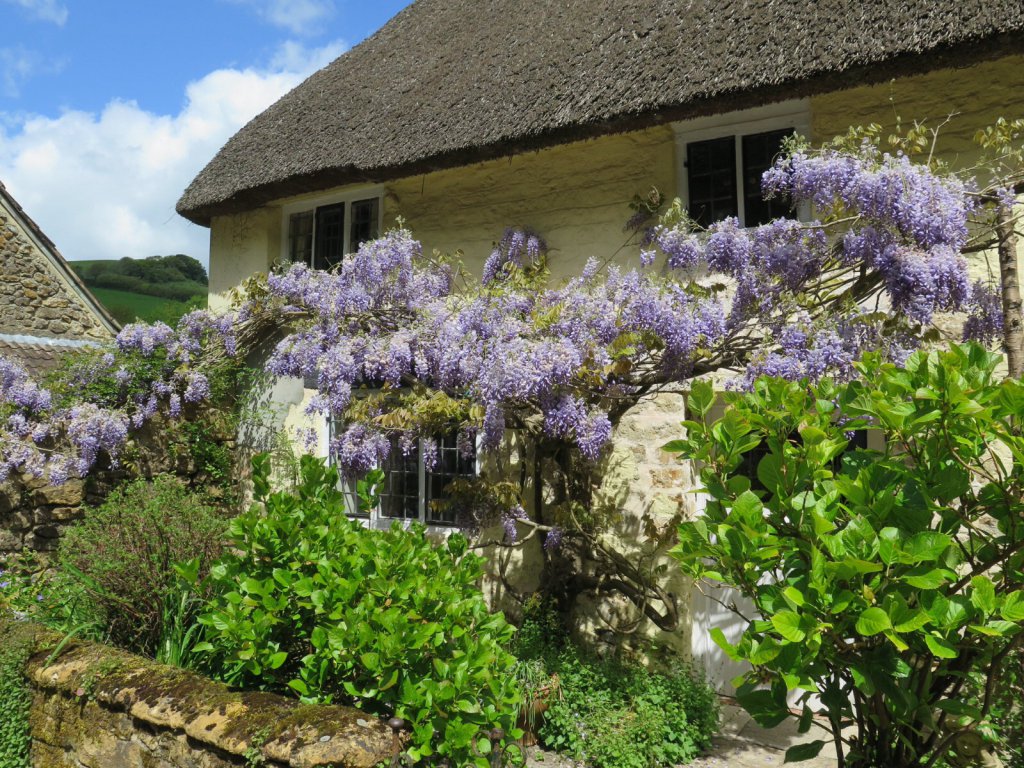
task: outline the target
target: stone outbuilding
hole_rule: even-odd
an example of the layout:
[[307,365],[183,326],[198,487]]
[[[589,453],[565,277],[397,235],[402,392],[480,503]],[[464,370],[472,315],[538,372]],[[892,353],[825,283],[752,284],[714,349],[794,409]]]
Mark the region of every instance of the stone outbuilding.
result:
[[0,355],[16,359],[35,376],[57,365],[62,354],[68,350],[111,340],[119,328],[118,323],[90,292],[51,241],[0,182]]

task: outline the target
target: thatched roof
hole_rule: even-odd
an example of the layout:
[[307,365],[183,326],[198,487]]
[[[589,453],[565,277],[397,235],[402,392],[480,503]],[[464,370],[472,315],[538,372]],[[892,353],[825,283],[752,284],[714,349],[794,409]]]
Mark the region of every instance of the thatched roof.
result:
[[522,0],[417,0],[373,36],[306,80],[239,131],[187,188],[177,206],[180,213],[196,223],[208,224],[211,216],[251,209],[278,197],[362,181],[380,181],[583,138],[833,89],[1024,50],[1024,4],[1019,0]]

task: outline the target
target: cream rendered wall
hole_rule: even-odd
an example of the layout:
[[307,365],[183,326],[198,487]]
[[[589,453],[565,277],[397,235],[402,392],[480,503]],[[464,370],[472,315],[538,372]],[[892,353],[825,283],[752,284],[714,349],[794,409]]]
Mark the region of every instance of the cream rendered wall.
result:
[[214,217],[211,223],[209,285],[209,305],[211,309],[221,309],[227,307],[229,291],[254,274],[267,272],[273,262],[281,257],[281,210],[275,206],[268,206],[257,210],[234,215]]
[[591,255],[602,259],[638,257],[636,247],[620,250],[628,238],[622,227],[632,213],[628,207],[635,194],[645,195],[654,185],[671,198],[676,190],[672,129],[663,127],[591,140],[405,179],[389,185],[385,211],[386,223],[399,213],[429,253],[432,248],[447,252],[463,249],[469,269],[477,274],[496,240],[507,226],[529,226],[541,233],[552,250],[550,262],[555,279],[576,275]]
[[972,139],[976,129],[992,124],[998,117],[1015,118],[1024,116],[1024,56],[1010,56],[964,68],[937,70],[926,74],[893,80],[886,84],[860,87],[811,97],[812,139],[818,142],[846,132],[851,125],[865,125],[874,121],[891,129],[898,114],[905,125],[925,119],[929,126],[936,127],[948,118],[948,123],[941,129],[937,155],[958,166],[967,166],[980,154]]

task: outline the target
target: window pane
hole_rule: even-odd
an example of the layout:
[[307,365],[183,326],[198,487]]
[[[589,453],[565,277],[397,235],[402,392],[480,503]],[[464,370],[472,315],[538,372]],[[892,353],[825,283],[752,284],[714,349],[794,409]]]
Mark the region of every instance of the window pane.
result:
[[289,261],[311,264],[313,237],[313,228],[314,214],[312,210],[290,215],[289,223]]
[[351,206],[351,249],[354,253],[362,243],[379,237],[379,198],[373,198],[353,202]]
[[781,149],[782,141],[794,133],[794,128],[749,135],[742,137],[743,175],[745,226],[756,226],[789,214],[791,207],[787,201],[780,199],[764,201],[761,191],[761,176],[773,163]]
[[687,144],[687,164],[690,216],[704,227],[724,218],[737,215],[738,207],[736,178],[735,138],[731,136],[717,139]]
[[391,453],[382,467],[385,475],[380,501],[380,510],[383,517],[403,519],[419,519],[419,451],[414,448],[408,455],[404,455],[396,439],[392,444]]
[[433,508],[432,501],[442,501],[447,498],[446,489],[450,482],[459,478],[474,478],[476,474],[476,455],[463,456],[458,447],[457,433],[452,432],[437,440],[438,448],[438,458],[434,470],[426,472],[426,521],[430,523],[451,525],[456,522],[455,511],[451,509],[439,510]]
[[344,254],[344,203],[316,208],[315,262],[313,266],[318,269],[328,269],[340,262]]

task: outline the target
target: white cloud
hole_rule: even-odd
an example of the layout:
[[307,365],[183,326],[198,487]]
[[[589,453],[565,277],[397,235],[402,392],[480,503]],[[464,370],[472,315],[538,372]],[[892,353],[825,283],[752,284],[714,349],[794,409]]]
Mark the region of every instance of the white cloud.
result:
[[55,0],[4,0],[8,3],[18,5],[27,10],[31,15],[40,20],[51,22],[61,27],[66,23],[69,13],[67,7]]
[[0,48],[0,94],[9,98],[17,98],[20,94],[23,83],[31,77],[39,74],[59,72],[66,65],[66,60],[61,58],[55,59],[47,59],[37,52],[19,46]]
[[19,46],[14,48],[0,48],[0,93],[11,98],[16,98],[19,94],[22,83],[31,75],[38,65],[38,57],[31,52]]
[[231,2],[251,7],[266,21],[276,26],[286,29],[295,34],[313,34],[322,30],[319,25],[333,16],[335,11],[333,0],[228,0]]
[[207,261],[209,232],[182,219],[174,210],[175,202],[191,180],[235,131],[317,68],[341,53],[345,46],[340,42],[309,50],[292,44],[281,47],[269,69],[219,69],[188,85],[183,109],[176,115],[159,115],[142,109],[133,101],[113,100],[99,113],[67,111],[57,117],[0,115],[0,179],[68,259],[110,259],[182,252]]

